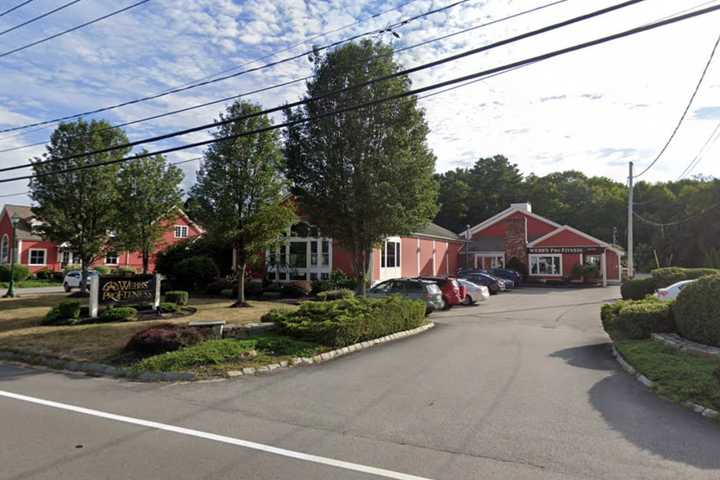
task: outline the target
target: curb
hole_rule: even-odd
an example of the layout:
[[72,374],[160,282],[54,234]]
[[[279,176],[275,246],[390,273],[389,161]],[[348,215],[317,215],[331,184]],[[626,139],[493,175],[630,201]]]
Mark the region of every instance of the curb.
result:
[[[640,373],[633,367],[626,360],[613,344],[612,347],[612,352],[617,361],[625,371],[636,378],[636,380],[649,389],[653,389],[655,384],[649,379]],[[699,404],[689,401],[685,401],[679,404],[705,417],[715,419],[720,417],[720,412],[713,409],[707,408]]]
[[[205,377],[199,378],[196,374],[189,372],[143,372],[137,375],[129,368],[97,363],[86,363],[52,356],[11,351],[0,351],[0,361],[7,361],[42,367],[53,370],[85,374],[89,376],[97,376],[121,378],[144,382],[174,382],[207,381]],[[216,379],[226,379],[244,376],[264,375],[276,373],[292,368],[323,363],[357,351],[364,350],[380,344],[386,343],[419,334],[434,327],[435,323],[432,322],[417,328],[396,333],[375,339],[362,342],[319,354],[312,357],[296,357],[289,360],[254,368],[243,368],[242,370],[228,371],[225,377],[216,377]]]

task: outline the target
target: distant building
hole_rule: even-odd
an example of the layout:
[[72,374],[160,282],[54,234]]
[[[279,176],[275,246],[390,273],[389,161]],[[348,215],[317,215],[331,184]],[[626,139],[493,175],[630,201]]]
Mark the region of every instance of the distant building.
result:
[[[60,271],[66,266],[80,263],[70,245],[62,244],[60,245],[42,238],[34,231],[33,227],[36,222],[33,217],[31,206],[5,205],[0,213],[0,264],[9,264],[13,251],[11,243],[12,231],[11,217],[15,214],[20,220],[16,229],[17,242],[16,262],[26,266],[33,272],[44,270]],[[150,260],[149,270],[154,271],[154,254],[172,244],[182,240],[200,235],[204,231],[192,221],[182,210],[178,210],[176,218],[171,221],[166,221],[167,229]],[[140,252],[129,252],[108,250],[103,256],[95,261],[93,266],[134,268],[137,272],[142,270],[142,256]]]
[[466,268],[481,268],[504,267],[511,258],[515,257],[528,267],[528,279],[543,280],[557,280],[569,277],[575,264],[593,263],[598,265],[603,283],[612,282],[619,282],[621,273],[620,260],[624,253],[619,247],[612,245],[567,225],[561,225],[534,213],[530,203],[515,203],[505,210],[462,233],[462,237],[468,239],[467,251],[463,250],[460,260],[468,259]]

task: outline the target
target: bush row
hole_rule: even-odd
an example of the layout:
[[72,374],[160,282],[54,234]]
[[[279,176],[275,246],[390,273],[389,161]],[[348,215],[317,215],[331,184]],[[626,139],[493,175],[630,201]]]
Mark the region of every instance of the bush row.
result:
[[675,283],[685,280],[690,280],[709,275],[720,274],[720,270],[716,269],[704,268],[665,267],[653,270],[650,278],[628,280],[623,283],[621,289],[621,294],[623,299],[639,300],[650,294],[654,293],[657,289],[667,287]]
[[693,341],[712,346],[720,346],[720,275],[710,275],[702,278],[686,286],[680,293],[673,306],[673,310],[678,331],[683,337]]
[[601,310],[601,317],[604,329],[614,340],[631,339],[642,339],[649,338],[652,333],[666,333],[675,331],[675,326],[671,304],[667,302],[661,302],[651,298],[643,300],[624,300],[604,305]]
[[279,324],[283,332],[290,336],[320,343],[329,346],[340,347],[367,340],[418,327],[425,323],[425,306],[423,302],[410,300],[395,296],[381,299],[349,298],[322,302],[304,302],[296,312],[280,311],[271,311],[266,318]]

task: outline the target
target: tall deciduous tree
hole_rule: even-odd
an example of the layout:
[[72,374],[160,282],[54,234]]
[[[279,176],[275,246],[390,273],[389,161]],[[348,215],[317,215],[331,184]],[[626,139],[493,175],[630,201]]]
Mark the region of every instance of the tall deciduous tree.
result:
[[143,273],[147,273],[151,255],[167,228],[167,221],[174,219],[178,214],[178,209],[182,201],[182,192],[180,185],[183,179],[183,173],[179,168],[168,164],[161,154],[131,161],[123,165],[119,173],[117,187],[120,200],[115,223],[113,244],[127,251],[138,251],[142,254]]
[[[366,278],[371,250],[386,236],[408,233],[431,220],[436,212],[437,185],[433,178],[435,157],[425,142],[428,130],[423,111],[417,107],[416,97],[407,97],[340,114],[318,118],[323,113],[409,91],[410,81],[406,76],[391,79],[326,97],[307,104],[298,110],[285,112],[289,120],[308,117],[311,121],[290,127],[286,134],[287,173],[304,212],[308,213],[324,234],[332,237],[352,253],[354,274]],[[316,55],[313,78],[307,83],[307,98],[322,95],[378,77],[394,73],[400,69],[393,59],[391,48],[381,43],[364,42],[344,45],[322,57]]]
[[[60,124],[52,134],[46,153],[36,158],[33,167],[36,176],[30,182],[30,195],[36,204],[32,211],[38,222],[37,229],[46,238],[59,244],[65,244],[79,257],[82,269],[81,292],[86,293],[87,269],[103,250],[108,240],[108,233],[113,228],[114,213],[118,206],[116,185],[119,163],[65,172],[60,171],[76,167],[86,167],[97,163],[121,158],[129,152],[129,147],[109,152],[89,155],[67,160],[59,160],[64,157],[127,143],[127,138],[123,131],[112,127],[108,122],[93,120],[89,123],[81,119],[74,122]],[[50,163],[39,164],[40,159]]]
[[[245,306],[244,283],[247,265],[256,255],[278,239],[282,232],[288,228],[295,218],[293,204],[284,200],[285,186],[281,173],[283,158],[278,136],[275,130],[213,143],[205,153],[205,160],[192,191],[193,211],[212,237],[233,246],[237,259],[238,289],[237,306]],[[246,102],[235,102],[219,119],[238,118],[236,121],[222,125],[214,133],[215,138],[266,128],[272,124],[266,115],[257,115],[261,110],[261,106]]]

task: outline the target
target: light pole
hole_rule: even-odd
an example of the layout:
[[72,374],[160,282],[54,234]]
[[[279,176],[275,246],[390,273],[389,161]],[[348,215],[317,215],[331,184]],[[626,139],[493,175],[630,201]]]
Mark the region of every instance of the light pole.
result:
[[10,276],[8,289],[3,298],[13,298],[17,297],[15,292],[14,279],[14,272],[16,253],[16,228],[19,221],[19,217],[14,214],[11,218],[12,230],[11,247],[11,257]]
[[465,253],[465,268],[466,270],[470,268],[469,265],[469,261],[468,257],[469,257],[470,235],[470,228],[471,228],[469,224],[467,224],[466,227],[466,232]]

